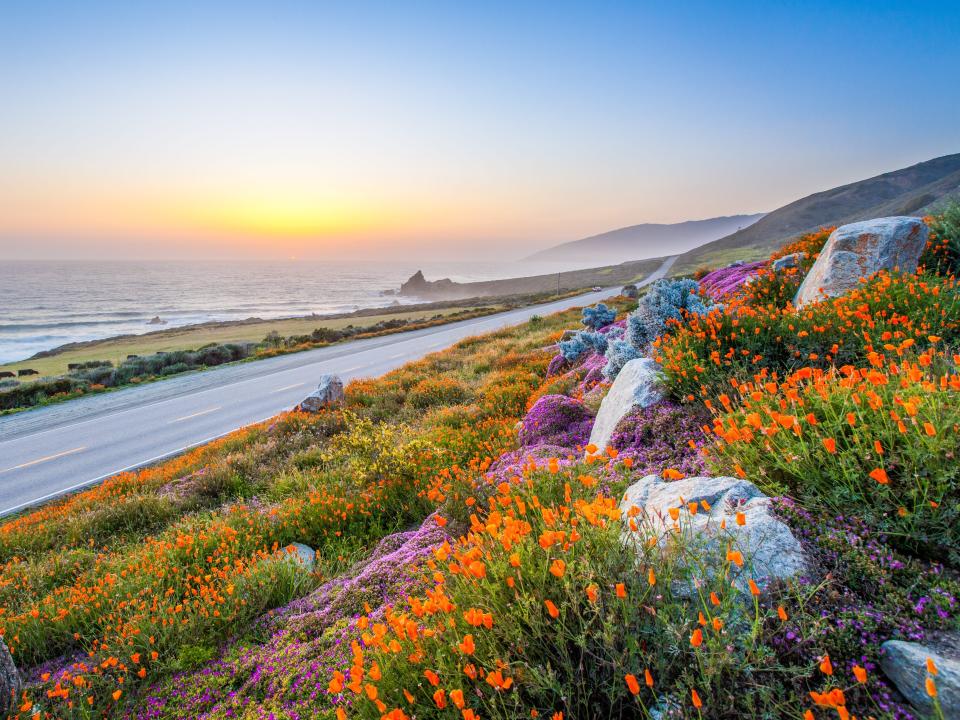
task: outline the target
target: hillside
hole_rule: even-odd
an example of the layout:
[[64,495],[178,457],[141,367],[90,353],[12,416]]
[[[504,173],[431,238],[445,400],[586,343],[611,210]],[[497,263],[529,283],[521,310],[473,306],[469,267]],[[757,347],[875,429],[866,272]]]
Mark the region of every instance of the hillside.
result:
[[579,313],[570,310],[470,338],[377,378],[355,380],[332,403],[313,412],[288,412],[142,470],[127,473],[0,522],[0,701],[0,714],[21,720],[293,718],[332,720],[694,719],[958,718],[960,590],[960,384],[952,351],[960,342],[960,291],[954,247],[960,233],[935,229],[940,238],[913,272],[885,273],[796,313],[790,303],[828,241],[825,231],[804,236],[775,254],[804,252],[793,267],[756,269],[734,287],[684,279],[655,285],[637,300],[619,297]]
[[669,224],[645,223],[626,227],[558,245],[529,256],[528,260],[567,261],[590,263],[618,263],[628,260],[681,253],[751,225],[762,218],[764,214],[726,216]]
[[680,257],[674,267],[674,274],[684,274],[703,266],[712,266],[738,260],[751,260],[761,258],[789,238],[827,226],[838,225],[876,217],[899,215],[922,216],[939,209],[946,198],[960,194],[960,154],[952,154],[810,195],[775,210],[750,226],[691,250]]

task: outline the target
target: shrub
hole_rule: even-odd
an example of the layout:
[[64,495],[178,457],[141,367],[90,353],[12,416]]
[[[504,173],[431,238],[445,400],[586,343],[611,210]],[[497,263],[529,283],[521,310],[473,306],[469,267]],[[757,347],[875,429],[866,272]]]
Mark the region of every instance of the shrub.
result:
[[420,409],[441,405],[459,404],[470,398],[472,393],[466,385],[453,378],[440,376],[424,378],[411,389],[407,397],[407,401],[411,406]]
[[602,355],[607,351],[608,339],[604,334],[597,332],[578,332],[571,339],[557,343],[561,354],[566,362],[571,363],[575,362],[588,352],[592,351]]
[[680,321],[686,314],[701,315],[707,313],[707,307],[697,293],[698,285],[694,280],[686,279],[682,280],[658,280],[639,302],[636,310],[629,316],[627,326],[627,339],[641,353],[659,336],[663,333],[670,321]]
[[[779,250],[772,254],[768,265],[759,269],[749,285],[741,287],[739,294],[741,301],[747,305],[780,308],[785,308],[792,302],[800,285],[815,262],[834,228],[825,228],[805,235],[785,245]],[[774,263],[779,259],[790,255],[798,255],[798,261],[794,266],[774,270]]]
[[0,392],[0,410],[8,410],[37,405],[54,396],[63,393],[71,393],[82,391],[88,384],[84,381],[69,377],[62,377],[35,381],[27,383],[22,383]]
[[729,389],[732,382],[748,382],[756,378],[781,378],[803,367],[826,368],[848,364],[864,366],[873,352],[901,353],[910,348],[922,351],[931,345],[930,337],[939,337],[947,347],[960,340],[960,295],[956,281],[931,275],[892,275],[884,272],[845,295],[806,306],[798,314],[791,306],[755,305],[740,297],[721,309],[714,309],[706,316],[694,315],[655,342],[656,358],[661,362],[675,397],[714,396]]
[[848,366],[839,370],[801,369],[780,382],[741,384],[735,398],[722,397],[712,431],[716,440],[714,468],[748,477],[770,494],[790,493],[808,506],[839,514],[853,512],[899,547],[960,566],[960,472],[955,461],[960,448],[960,375],[933,373],[928,370],[935,352],[931,350],[916,361],[887,362],[875,355],[873,367],[857,369]]
[[753,263],[739,263],[711,272],[699,279],[699,288],[701,293],[715,301],[718,301],[739,290],[745,285],[753,281],[758,275],[758,271],[767,266],[767,260]]
[[519,435],[521,446],[529,446],[541,444],[547,444],[570,448],[582,447],[587,444],[594,419],[593,415],[582,403],[562,395],[545,395],[536,401],[523,420]]
[[616,311],[603,303],[600,303],[595,306],[583,308],[582,313],[582,324],[588,328],[594,330],[598,330],[612,323],[616,320]]
[[[674,708],[677,717],[721,718],[765,715],[781,685],[774,679],[778,667],[758,630],[776,614],[771,607],[740,605],[727,577],[733,563],[718,558],[719,572],[705,573],[701,548],[686,530],[683,515],[669,545],[661,547],[646,525],[637,528],[634,543],[625,543],[614,492],[597,492],[596,466],[550,460],[548,470],[524,468],[522,478],[499,483],[488,503],[476,503],[470,533],[433,551],[436,567],[425,592],[361,617],[361,638],[347,662],[329,672],[328,701],[348,710],[351,718],[417,717],[423,719],[463,716],[469,718],[595,718],[648,717],[656,708]],[[761,667],[768,681],[743,688]],[[784,706],[797,707],[801,697],[779,698]]]
[[932,236],[927,251],[921,261],[927,267],[947,275],[960,275],[960,200],[953,199],[948,204],[941,215],[928,220]]
[[631,457],[634,464],[634,472],[640,475],[658,474],[670,467],[688,476],[701,475],[705,466],[704,459],[699,451],[704,442],[703,424],[709,422],[709,413],[693,411],[690,407],[682,407],[670,402],[662,402],[642,409],[638,408],[631,412],[619,422],[608,445],[620,453],[621,458]]
[[642,357],[642,353],[630,341],[619,339],[609,343],[606,355],[607,361],[602,374],[609,380],[614,380],[625,364],[631,360]]

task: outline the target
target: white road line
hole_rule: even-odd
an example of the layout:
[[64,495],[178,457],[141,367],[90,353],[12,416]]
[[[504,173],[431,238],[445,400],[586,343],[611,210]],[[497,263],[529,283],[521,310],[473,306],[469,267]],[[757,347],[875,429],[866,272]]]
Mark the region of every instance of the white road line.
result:
[[276,389],[270,392],[276,393],[295,388],[300,387],[306,384],[305,382],[300,382]]
[[0,518],[22,509],[43,503],[45,501],[97,483],[118,474],[147,466],[152,463],[172,457],[191,449],[201,446],[245,428],[263,423],[278,415],[273,413],[266,417],[247,424],[209,437],[187,445],[106,473],[99,476],[47,494],[41,497],[0,510]]
[[33,460],[13,467],[2,470],[0,470],[0,473],[4,473],[32,466],[68,455],[74,454],[87,448],[83,446]]
[[168,424],[184,421],[190,419],[208,414],[220,409],[222,406],[216,406],[211,408],[204,410],[188,415],[168,421],[167,425]]

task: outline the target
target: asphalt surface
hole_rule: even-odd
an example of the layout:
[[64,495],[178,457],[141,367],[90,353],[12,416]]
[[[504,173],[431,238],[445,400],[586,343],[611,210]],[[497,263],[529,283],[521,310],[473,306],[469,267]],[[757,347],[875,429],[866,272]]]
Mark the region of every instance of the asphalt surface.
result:
[[[0,418],[0,517],[92,484],[123,471],[141,467],[202,444],[244,426],[261,421],[295,405],[314,389],[321,374],[335,373],[345,381],[360,377],[375,377],[468,337],[527,321],[532,315],[545,315],[572,307],[590,305],[615,294],[620,288],[608,288],[601,291],[432,328],[343,343],[329,347],[203,371],[114,392],[77,399]],[[665,276],[675,258],[668,258],[641,286]]]

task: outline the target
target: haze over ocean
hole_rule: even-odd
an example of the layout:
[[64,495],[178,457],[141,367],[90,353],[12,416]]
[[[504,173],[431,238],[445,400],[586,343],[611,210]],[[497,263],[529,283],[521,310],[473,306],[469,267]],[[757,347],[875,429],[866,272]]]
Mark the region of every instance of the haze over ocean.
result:
[[[395,289],[421,267],[430,279],[446,277],[463,282],[563,271],[577,266],[569,263],[422,263],[418,264],[363,262],[214,262],[210,261],[148,262],[21,261],[0,264],[0,363],[17,361],[62,344],[203,322],[350,312],[359,309],[417,302],[417,298],[384,296],[381,291]],[[148,324],[156,315],[166,322],[165,326]]]

